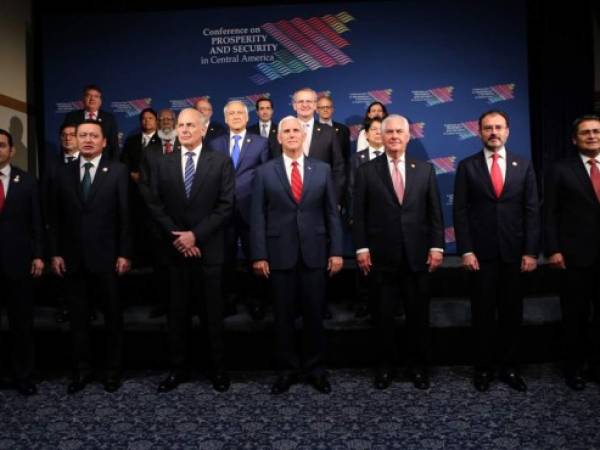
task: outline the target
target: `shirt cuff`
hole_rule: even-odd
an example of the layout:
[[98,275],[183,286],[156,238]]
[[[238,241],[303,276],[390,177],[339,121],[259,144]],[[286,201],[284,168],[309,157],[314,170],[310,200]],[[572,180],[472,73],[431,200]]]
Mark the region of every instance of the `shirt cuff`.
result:
[[429,252],[439,252],[443,254],[444,253],[444,249],[440,248],[431,248],[430,247]]
[[369,252],[369,248],[361,248],[356,250],[356,255],[363,253],[365,253]]
[[467,252],[462,255],[463,257],[466,256],[470,255],[474,255],[474,252]]

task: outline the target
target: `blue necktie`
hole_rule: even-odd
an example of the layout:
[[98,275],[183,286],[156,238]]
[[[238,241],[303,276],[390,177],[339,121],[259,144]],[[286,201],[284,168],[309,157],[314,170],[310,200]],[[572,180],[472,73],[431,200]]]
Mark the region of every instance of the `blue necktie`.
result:
[[234,141],[233,150],[232,148],[231,157],[233,162],[234,168],[237,168],[241,150],[240,147],[239,142],[242,136],[238,135],[234,135],[233,137]]
[[194,159],[193,159],[195,155],[194,152],[189,151],[184,154],[187,158],[185,166],[184,175],[184,183],[186,195],[189,198],[194,177],[195,172]]
[[92,183],[90,170],[93,166],[94,165],[90,162],[86,162],[84,165],[84,171],[85,169],[84,175],[82,179],[82,192],[84,201],[87,201],[89,194],[91,190]]

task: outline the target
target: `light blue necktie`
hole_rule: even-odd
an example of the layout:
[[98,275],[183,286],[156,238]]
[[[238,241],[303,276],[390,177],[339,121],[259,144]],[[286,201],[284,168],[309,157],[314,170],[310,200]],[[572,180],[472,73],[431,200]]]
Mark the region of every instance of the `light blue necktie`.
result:
[[242,136],[238,135],[234,135],[233,137],[234,141],[233,150],[232,148],[231,157],[233,162],[234,168],[237,168],[241,150],[240,147],[239,142]]
[[185,166],[184,175],[184,184],[187,198],[189,198],[194,177],[195,172],[194,159],[193,159],[195,155],[194,152],[189,151],[184,154],[187,158]]

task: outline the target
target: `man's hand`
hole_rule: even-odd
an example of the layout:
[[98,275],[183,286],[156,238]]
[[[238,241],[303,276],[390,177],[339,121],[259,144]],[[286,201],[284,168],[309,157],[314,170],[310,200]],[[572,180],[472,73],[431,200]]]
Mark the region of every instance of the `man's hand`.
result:
[[137,184],[139,183],[141,175],[140,176],[140,172],[136,171],[132,171],[131,173],[130,171],[130,177],[133,182]]
[[118,257],[116,263],[115,268],[116,272],[118,275],[122,275],[129,271],[130,269],[130,260],[126,258],[122,257]]
[[200,249],[196,246],[195,246],[190,249],[184,251],[183,255],[187,258],[199,258],[201,257],[201,253]]
[[181,253],[185,253],[186,250],[189,250],[196,245],[196,239],[194,234],[190,231],[175,231],[171,233],[177,238],[173,242],[174,247]]
[[464,268],[468,271],[479,271],[480,269],[479,263],[477,258],[474,253],[468,253],[470,254],[463,255],[462,258],[462,264]]
[[438,251],[430,251],[428,255],[428,257],[426,263],[429,267],[428,270],[430,273],[433,272],[442,264],[443,260],[443,253]]
[[548,261],[552,268],[560,269],[566,269],[566,266],[564,258],[562,254],[563,253],[558,252],[553,254],[548,258]]
[[64,260],[61,256],[54,256],[51,260],[51,269],[53,273],[62,278],[64,275],[66,271],[66,266]]
[[536,269],[537,265],[537,262],[536,258],[527,255],[523,255],[522,257],[521,264],[521,272],[530,272]]
[[356,260],[359,268],[363,275],[368,275],[370,271],[372,264],[370,256],[370,252],[366,252],[358,253],[356,256]]
[[342,269],[343,265],[343,258],[338,256],[332,256],[330,257],[329,257],[327,270],[328,270],[330,276],[332,276],[339,272]]
[[270,272],[269,264],[267,260],[259,260],[254,262],[252,267],[254,271],[257,276],[262,277],[268,279]]
[[44,263],[42,259],[38,258],[37,258],[32,261],[31,268],[31,272],[30,270],[31,275],[35,278],[39,277],[42,273],[44,268]]

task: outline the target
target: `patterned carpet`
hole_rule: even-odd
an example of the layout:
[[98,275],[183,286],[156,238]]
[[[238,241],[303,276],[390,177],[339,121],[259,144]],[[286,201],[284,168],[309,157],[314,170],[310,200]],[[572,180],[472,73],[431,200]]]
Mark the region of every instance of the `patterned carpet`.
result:
[[25,399],[13,391],[0,390],[0,449],[98,449],[102,448],[145,449],[350,449],[354,450],[379,449],[587,449],[600,448],[600,386],[591,383],[582,393],[572,391],[565,386],[557,369],[553,365],[531,366],[525,372],[529,386],[528,394],[515,393],[500,383],[494,383],[489,393],[480,394],[471,387],[469,369],[465,367],[441,367],[432,372],[432,389],[423,393],[401,378],[385,391],[372,389],[371,372],[364,370],[335,370],[331,372],[333,393],[328,396],[318,393],[308,385],[296,385],[286,394],[275,397],[269,393],[274,374],[265,372],[233,373],[233,387],[225,394],[217,394],[203,377],[185,384],[169,394],[156,394],[156,385],[164,373],[152,372],[130,374],[117,394],[106,394],[99,383],[92,384],[81,393],[71,396],[66,395],[66,378],[49,379],[39,384],[39,395]]

